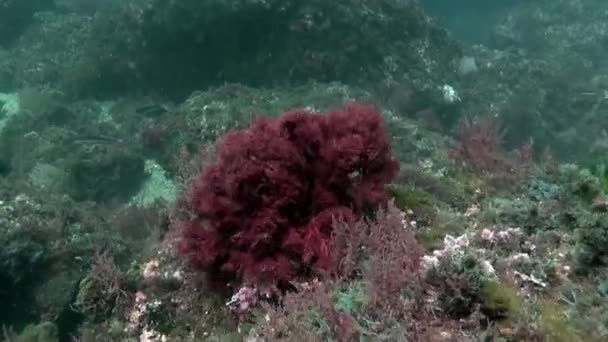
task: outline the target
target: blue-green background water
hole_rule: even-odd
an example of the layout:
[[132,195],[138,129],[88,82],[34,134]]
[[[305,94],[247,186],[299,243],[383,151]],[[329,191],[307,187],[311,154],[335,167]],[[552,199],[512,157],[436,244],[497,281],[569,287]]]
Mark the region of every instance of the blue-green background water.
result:
[[437,19],[441,24],[460,39],[469,44],[480,44],[493,45],[493,39],[491,35],[492,28],[504,20],[510,10],[527,2],[520,0],[494,1],[468,0],[454,2],[450,2],[442,0],[424,0],[420,2],[429,15]]

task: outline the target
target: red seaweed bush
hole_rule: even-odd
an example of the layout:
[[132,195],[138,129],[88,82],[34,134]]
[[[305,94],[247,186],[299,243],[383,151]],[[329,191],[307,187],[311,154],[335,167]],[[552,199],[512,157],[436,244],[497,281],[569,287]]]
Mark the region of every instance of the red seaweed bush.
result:
[[382,115],[373,107],[352,103],[329,113],[314,114],[301,110],[290,111],[277,118],[259,118],[249,129],[227,133],[217,145],[217,161],[208,167],[199,175],[190,195],[190,206],[195,217],[185,222],[180,250],[196,267],[205,271],[211,277],[247,282],[259,286],[271,286],[285,284],[294,278],[316,272],[334,272],[336,267],[332,253],[331,236],[335,220],[354,221],[386,203],[387,195],[383,187],[398,174],[398,163],[393,157]]
[[455,161],[461,164],[477,174],[485,177],[489,184],[496,188],[507,190],[515,189],[528,179],[534,169],[533,152],[533,142],[531,141],[508,153],[504,150],[503,139],[505,132],[498,120],[492,117],[487,117],[477,121],[466,118],[462,119],[458,132],[457,141],[450,151],[450,157]]
[[496,119],[489,117],[476,122],[468,118],[464,118],[461,122],[458,132],[458,141],[451,151],[451,157],[455,160],[461,161],[475,171],[481,173],[488,172],[492,172],[504,166],[503,149],[503,142],[504,132],[501,125]]

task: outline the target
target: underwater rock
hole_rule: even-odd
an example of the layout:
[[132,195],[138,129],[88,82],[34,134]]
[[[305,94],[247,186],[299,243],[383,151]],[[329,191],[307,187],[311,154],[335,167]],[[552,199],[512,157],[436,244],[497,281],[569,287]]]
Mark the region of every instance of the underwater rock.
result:
[[58,327],[54,323],[50,322],[43,322],[38,324],[32,324],[25,327],[21,333],[13,338],[9,339],[10,341],[27,342],[59,342],[59,336]]
[[137,153],[119,144],[83,144],[79,150],[75,151],[73,160],[69,163],[70,181],[70,189],[75,199],[80,200],[93,200],[102,202],[119,199],[126,200],[136,193],[145,179],[145,160]]
[[[408,80],[421,89],[451,81],[456,74],[454,66],[461,54],[461,47],[445,30],[429,20],[416,3],[396,0],[386,0],[370,3],[358,0],[322,1],[277,1],[219,0],[170,2],[159,0],[141,0],[118,6],[110,11],[102,11],[90,20],[76,20],[68,16],[51,18],[41,26],[41,35],[53,28],[57,36],[61,30],[68,34],[66,41],[69,46],[59,52],[53,46],[43,44],[53,60],[67,53],[67,59],[76,62],[77,67],[66,71],[66,83],[82,82],[86,85],[96,84],[96,93],[119,92],[137,88],[156,91],[170,97],[182,99],[195,90],[230,82],[236,82],[252,86],[270,86],[289,83],[340,81],[349,84],[393,84]],[[49,71],[62,69],[57,63],[55,68],[49,65]],[[24,52],[29,59],[36,59],[35,55]]]

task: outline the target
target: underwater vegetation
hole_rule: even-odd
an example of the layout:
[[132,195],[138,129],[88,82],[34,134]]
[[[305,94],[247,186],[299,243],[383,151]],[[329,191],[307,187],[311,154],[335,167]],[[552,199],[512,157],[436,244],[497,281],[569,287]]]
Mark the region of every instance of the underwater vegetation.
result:
[[76,341],[259,341],[608,341],[608,137],[606,17],[608,3],[599,0],[471,1],[457,2],[385,0],[179,0],[0,0],[0,341]]
[[259,118],[246,130],[229,133],[220,140],[217,153],[217,163],[204,170],[197,185],[191,190],[191,206],[196,219],[186,223],[181,250],[194,264],[216,277],[220,274],[235,275],[238,281],[261,286],[274,287],[311,271],[333,272],[337,266],[332,254],[332,226],[335,220],[353,221],[373,211],[388,198],[383,186],[394,179],[398,171],[398,163],[393,157],[381,114],[375,108],[357,104],[349,104],[326,114],[294,110],[275,119]]
[[598,178],[601,186],[604,191],[608,191],[608,158],[600,158],[591,164],[590,170],[593,175]]

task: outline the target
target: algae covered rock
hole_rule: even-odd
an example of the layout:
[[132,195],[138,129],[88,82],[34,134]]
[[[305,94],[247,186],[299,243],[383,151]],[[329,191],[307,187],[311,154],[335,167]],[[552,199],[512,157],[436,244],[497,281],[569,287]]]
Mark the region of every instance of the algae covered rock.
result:
[[104,16],[94,24],[94,36],[103,37],[105,44],[87,44],[101,69],[107,71],[102,78],[117,79],[113,86],[132,81],[144,88],[161,89],[164,94],[183,96],[195,89],[227,82],[238,82],[253,86],[268,86],[290,82],[323,81],[338,81],[350,84],[368,84],[393,83],[406,78],[421,87],[427,86],[440,75],[449,79],[453,64],[460,57],[460,47],[444,30],[431,22],[415,2],[394,0],[370,2],[356,0],[322,1],[278,0],[256,1],[243,0],[223,1],[214,0],[173,2],[150,0],[141,0]]
[[71,176],[71,189],[75,199],[86,199],[104,201],[115,199],[126,199],[135,194],[145,178],[145,160],[136,152],[122,146],[101,144],[99,145],[83,145],[81,149],[77,151],[78,157],[73,160],[70,170]]
[[38,324],[33,324],[26,326],[22,332],[10,341],[21,342],[59,342],[59,332],[57,327],[54,323],[50,322],[43,322]]

